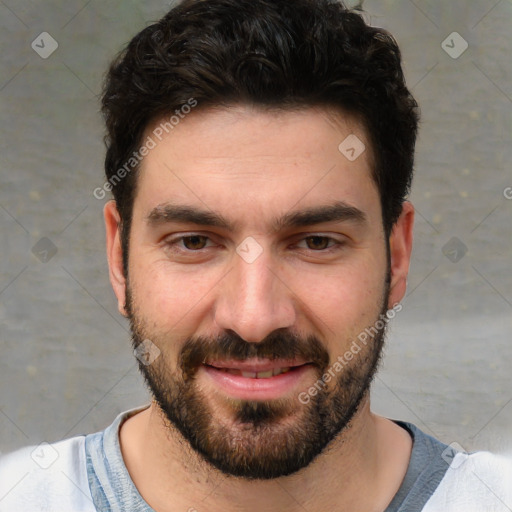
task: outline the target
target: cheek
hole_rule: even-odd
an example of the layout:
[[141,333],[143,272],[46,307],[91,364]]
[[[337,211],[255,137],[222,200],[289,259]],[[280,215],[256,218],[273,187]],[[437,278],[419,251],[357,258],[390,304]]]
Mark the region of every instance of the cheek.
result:
[[184,337],[195,331],[202,317],[211,305],[209,298],[220,278],[219,269],[206,269],[198,273],[186,268],[178,270],[172,269],[168,262],[154,262],[150,265],[134,261],[130,271],[130,282],[135,305],[138,313],[150,328],[175,336]]
[[369,257],[367,262],[360,261],[320,272],[306,272],[294,277],[295,286],[290,286],[295,292],[301,303],[305,305],[304,314],[320,333],[325,335],[326,339],[339,340],[347,340],[356,336],[375,321],[379,314],[382,306],[384,287],[384,270],[379,271],[380,264]]

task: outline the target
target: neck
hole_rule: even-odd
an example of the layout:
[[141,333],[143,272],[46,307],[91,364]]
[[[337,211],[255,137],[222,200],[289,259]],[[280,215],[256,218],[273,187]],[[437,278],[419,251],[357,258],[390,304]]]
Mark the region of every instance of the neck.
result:
[[338,510],[342,503],[344,512],[367,510],[383,511],[397,491],[407,470],[412,444],[409,434],[394,423],[371,413],[367,398],[347,428],[308,466],[294,474],[272,480],[246,480],[223,474],[204,461],[188,444],[178,431],[170,425],[155,402],[147,409],[126,421],[121,428],[120,439],[123,457],[133,482],[146,502],[157,512],[180,510],[221,512],[254,510],[256,502],[258,509],[280,512],[296,511],[299,503],[307,511]]

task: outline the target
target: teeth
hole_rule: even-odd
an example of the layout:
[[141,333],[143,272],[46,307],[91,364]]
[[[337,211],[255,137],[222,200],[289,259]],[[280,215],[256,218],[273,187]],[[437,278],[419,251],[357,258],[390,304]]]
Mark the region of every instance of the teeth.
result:
[[273,371],[272,369],[270,370],[257,373],[257,378],[268,378],[273,376]]
[[291,368],[289,367],[285,367],[283,368],[277,368],[259,372],[254,372],[242,371],[237,369],[233,369],[221,368],[219,370],[229,373],[247,378],[267,378],[289,372]]
[[274,375],[278,375],[282,373],[286,373],[290,371],[291,368],[290,367],[286,367],[284,368],[278,368],[274,369],[273,374]]

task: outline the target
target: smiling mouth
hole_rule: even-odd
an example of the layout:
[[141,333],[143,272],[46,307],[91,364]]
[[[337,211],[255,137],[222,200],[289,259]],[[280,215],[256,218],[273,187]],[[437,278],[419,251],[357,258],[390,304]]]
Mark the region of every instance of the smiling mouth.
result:
[[259,379],[267,379],[293,371],[310,363],[299,361],[274,361],[253,359],[245,361],[214,361],[203,364],[221,372],[246,378]]
[[239,369],[227,368],[219,368],[209,365],[208,365],[220,371],[234,375],[241,376],[247,378],[254,378],[261,379],[268,378],[282,374],[287,373],[293,369],[290,367],[281,367],[263,371],[258,372],[244,371]]
[[208,382],[218,391],[234,398],[248,400],[271,400],[279,398],[300,390],[301,382],[304,386],[305,379],[311,376],[310,372],[314,365],[313,363],[305,360],[291,359],[275,359],[277,360],[252,358],[244,361],[234,360],[205,360],[202,365],[203,373]]

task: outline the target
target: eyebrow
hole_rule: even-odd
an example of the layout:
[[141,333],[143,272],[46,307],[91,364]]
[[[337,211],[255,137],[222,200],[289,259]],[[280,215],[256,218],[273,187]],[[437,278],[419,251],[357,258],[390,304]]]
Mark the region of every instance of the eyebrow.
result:
[[234,225],[222,216],[211,211],[201,209],[196,207],[183,205],[175,205],[171,203],[165,203],[154,208],[146,218],[149,225],[156,226],[162,224],[173,222],[190,223],[201,225],[228,229],[233,231]]
[[366,223],[367,219],[366,214],[361,210],[342,201],[338,201],[333,204],[329,205],[314,207],[300,211],[290,212],[286,214],[282,217],[274,220],[273,225],[275,231],[285,228],[296,227],[303,227],[318,224],[332,222],[341,222],[354,221],[360,224]]
[[[314,207],[303,210],[289,212],[281,217],[272,219],[272,227],[275,232],[287,228],[295,228],[331,222],[344,222],[351,221],[361,224],[367,223],[367,216],[363,211],[342,201],[338,201],[332,204]],[[151,227],[173,222],[182,223],[190,223],[205,226],[221,228],[231,231],[236,231],[237,223],[232,223],[220,214],[193,206],[165,203],[154,207],[145,219]]]

